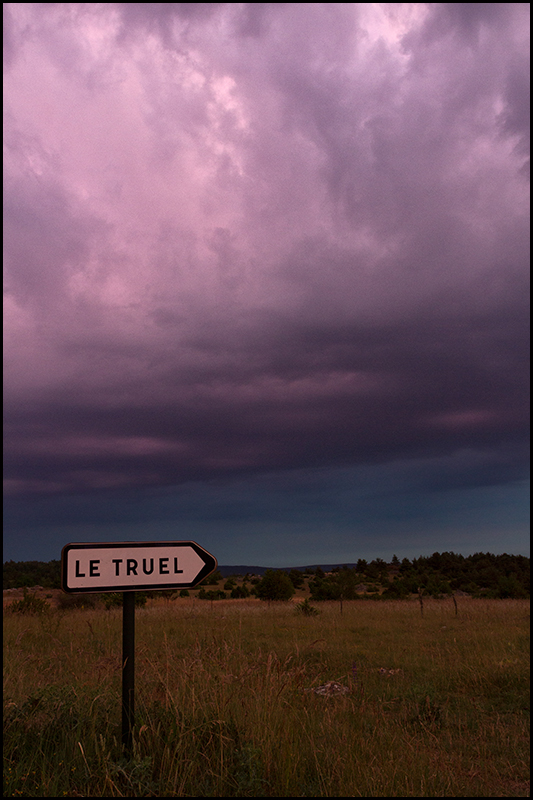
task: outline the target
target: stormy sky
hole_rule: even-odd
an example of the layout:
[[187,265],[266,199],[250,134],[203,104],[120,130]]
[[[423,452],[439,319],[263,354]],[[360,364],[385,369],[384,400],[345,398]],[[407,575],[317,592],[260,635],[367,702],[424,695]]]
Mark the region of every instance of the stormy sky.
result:
[[528,551],[529,3],[496,3],[9,3],[4,5],[4,257],[5,559],[56,559],[67,542],[194,539],[224,563],[286,566],[430,554],[435,551],[524,553]]

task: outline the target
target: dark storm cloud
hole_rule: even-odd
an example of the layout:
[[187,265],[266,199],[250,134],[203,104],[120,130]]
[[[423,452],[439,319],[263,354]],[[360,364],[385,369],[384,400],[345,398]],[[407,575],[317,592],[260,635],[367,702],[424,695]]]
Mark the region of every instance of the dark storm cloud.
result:
[[529,147],[527,6],[520,4],[6,4],[7,40],[5,198],[5,329],[6,486],[12,497],[100,491],[149,492],[187,484],[304,470],[434,462],[428,487],[488,486],[515,482],[526,474],[529,238],[526,169]]
[[[46,480],[72,490],[106,483],[107,474],[120,483],[170,484],[225,472],[383,461],[406,456],[417,457],[448,453],[462,447],[499,449],[507,442],[520,442],[527,434],[528,399],[526,382],[527,352],[520,349],[527,330],[526,308],[511,326],[494,314],[453,320],[432,319],[372,328],[281,328],[252,348],[224,343],[221,357],[214,341],[196,342],[196,347],[214,352],[214,367],[175,377],[168,362],[158,380],[158,396],[149,397],[143,380],[129,383],[127,394],[137,402],[123,400],[117,408],[102,407],[102,395],[91,396],[89,385],[77,393],[67,392],[64,400],[53,396],[35,418],[33,409],[13,411],[6,431],[5,450],[9,471],[16,480]],[[488,478],[484,464],[477,479],[483,484]],[[508,479],[506,463],[500,477]]]

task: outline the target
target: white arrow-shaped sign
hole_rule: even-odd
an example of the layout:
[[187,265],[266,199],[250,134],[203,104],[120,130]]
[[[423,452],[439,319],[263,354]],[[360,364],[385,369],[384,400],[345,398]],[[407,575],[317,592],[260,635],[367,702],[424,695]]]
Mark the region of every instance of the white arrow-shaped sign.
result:
[[160,542],[86,543],[70,543],[63,547],[61,560],[62,588],[64,592],[106,592],[143,591],[193,587],[217,568],[217,562],[214,557],[195,542],[187,541]]

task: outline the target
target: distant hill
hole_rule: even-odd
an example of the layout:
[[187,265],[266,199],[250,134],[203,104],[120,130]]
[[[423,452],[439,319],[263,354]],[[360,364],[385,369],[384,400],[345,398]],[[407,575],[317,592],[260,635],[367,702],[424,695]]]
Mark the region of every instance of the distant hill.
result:
[[247,574],[263,575],[269,567],[258,566],[236,565],[218,565],[217,569],[224,578],[234,575],[241,575],[243,576]]
[[263,576],[268,569],[280,570],[289,572],[293,569],[303,572],[307,570],[316,570],[319,566],[324,572],[328,572],[335,568],[346,566],[352,568],[357,565],[354,563],[338,563],[336,564],[317,564],[305,566],[291,567],[271,567],[259,566],[237,565],[220,565],[217,567],[224,578],[229,577],[231,575],[243,575],[250,574],[259,575]]

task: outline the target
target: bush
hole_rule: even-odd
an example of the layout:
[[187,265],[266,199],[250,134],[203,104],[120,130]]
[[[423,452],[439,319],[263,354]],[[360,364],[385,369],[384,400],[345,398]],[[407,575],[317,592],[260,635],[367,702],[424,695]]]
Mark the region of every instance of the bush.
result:
[[29,592],[25,586],[23,592],[23,597],[21,600],[15,601],[11,604],[10,609],[11,613],[37,615],[47,613],[50,609],[50,605],[45,600],[40,598]]
[[216,585],[220,581],[224,578],[223,577],[219,570],[217,570],[208,576],[201,582],[200,586]]
[[223,599],[227,598],[225,592],[221,590],[206,590],[203,588],[201,588],[197,595],[199,599],[214,600]]
[[240,599],[245,598],[250,596],[250,592],[245,584],[239,586],[235,586],[231,591],[230,597],[233,599]]
[[62,593],[58,599],[58,606],[61,610],[65,610],[87,608],[94,608],[100,595],[82,593],[76,594],[70,594]]
[[316,616],[321,612],[310,604],[307,598],[305,600],[297,604],[296,609],[295,608],[297,614],[307,616],[307,617]]
[[269,601],[273,600],[286,601],[292,597],[295,591],[294,587],[287,573],[281,570],[274,570],[270,569],[265,572],[263,579],[257,584],[256,593],[260,599]]
[[[113,592],[104,594],[103,599],[106,610],[116,607],[121,607],[123,603],[123,592]],[[135,607],[141,607],[147,604],[147,594],[144,592],[135,592]]]

